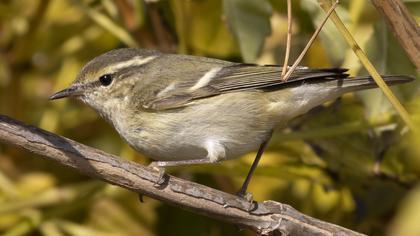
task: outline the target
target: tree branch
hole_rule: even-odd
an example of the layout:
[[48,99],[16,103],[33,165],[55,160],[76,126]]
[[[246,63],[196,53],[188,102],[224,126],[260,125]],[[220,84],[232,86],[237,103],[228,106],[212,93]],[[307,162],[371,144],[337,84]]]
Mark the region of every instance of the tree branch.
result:
[[310,217],[299,212],[290,206],[273,201],[255,202],[252,210],[248,212],[249,203],[242,198],[195,183],[167,175],[164,184],[158,187],[154,185],[158,177],[159,173],[150,168],[114,156],[35,127],[23,124],[6,116],[0,115],[0,141],[18,146],[48,159],[78,170],[84,174],[162,201],[193,212],[242,226],[261,234],[294,235],[363,235],[345,228]]
[[382,0],[371,0],[373,4],[386,20],[387,24],[394,35],[397,38],[412,62],[416,67],[418,72],[420,70],[420,28],[410,13],[401,0],[390,0],[386,1]]

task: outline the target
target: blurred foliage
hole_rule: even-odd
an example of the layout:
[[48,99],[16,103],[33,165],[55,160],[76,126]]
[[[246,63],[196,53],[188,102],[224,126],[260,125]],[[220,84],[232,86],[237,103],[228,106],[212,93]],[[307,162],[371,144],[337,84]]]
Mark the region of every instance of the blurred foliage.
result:
[[[86,61],[100,54],[116,47],[139,47],[156,48],[166,52],[175,52],[266,64],[281,64],[284,57],[287,26],[286,1],[268,0],[165,0],[158,1],[121,0],[2,0],[0,4],[0,113],[4,114],[131,160],[146,164],[149,160],[131,149],[120,139],[114,130],[86,106],[71,100],[48,102],[48,96],[69,84]],[[409,132],[378,89],[345,96],[291,122],[287,129],[277,131],[249,188],[257,200],[271,199],[287,203],[312,216],[372,235],[420,235],[419,221],[420,217],[419,198],[420,157],[419,139]],[[233,226],[175,208],[148,198],[141,205],[135,193],[90,179],[78,173],[10,146],[0,144],[0,232],[6,235],[251,235],[249,231],[239,231]],[[343,20],[380,71],[387,74],[408,74],[417,77],[415,69],[374,8],[365,0],[341,1],[338,11]],[[244,158],[215,165],[170,168],[175,175],[233,193],[237,190],[249,168],[255,153],[251,153]],[[349,68],[352,75],[366,74],[333,25],[329,22],[306,56],[303,65],[315,67],[343,66]],[[296,58],[308,40],[324,13],[314,0],[293,1],[293,41],[291,59]],[[410,113],[416,124],[420,125],[420,103],[419,80],[393,89]],[[405,2],[416,19],[420,20],[420,0],[410,0]]]

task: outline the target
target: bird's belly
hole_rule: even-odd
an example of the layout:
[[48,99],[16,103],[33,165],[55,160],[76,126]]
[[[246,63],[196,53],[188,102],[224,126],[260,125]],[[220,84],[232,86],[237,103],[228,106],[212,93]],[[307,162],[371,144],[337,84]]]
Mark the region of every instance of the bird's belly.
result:
[[227,95],[225,100],[207,98],[208,103],[194,105],[182,110],[178,111],[144,114],[142,116],[150,115],[146,118],[153,123],[143,125],[138,133],[134,135],[132,131],[130,134],[122,135],[134,148],[155,160],[166,161],[199,159],[212,158],[216,161],[236,158],[249,152],[257,150],[261,143],[267,138],[273,127],[272,122],[265,117],[261,106],[256,106],[252,103],[240,98],[229,99]]
[[131,146],[138,150],[140,152],[155,160],[162,161],[204,159],[209,158],[209,149],[207,144],[210,142],[218,145],[223,149],[220,155],[212,158],[218,158],[214,161],[218,161],[236,158],[249,152],[257,150],[259,146],[264,140],[268,134],[265,132],[245,132],[241,131],[237,132],[230,130],[225,133],[217,132],[213,132],[219,128],[208,126],[200,132],[193,131],[189,128],[182,129],[177,133],[173,135],[157,134],[143,133],[141,138],[127,139]]

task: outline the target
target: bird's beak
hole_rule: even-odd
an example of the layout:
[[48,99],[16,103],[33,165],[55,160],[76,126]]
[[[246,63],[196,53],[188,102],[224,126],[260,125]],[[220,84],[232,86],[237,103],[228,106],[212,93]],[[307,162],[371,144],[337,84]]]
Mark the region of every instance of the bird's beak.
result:
[[59,99],[72,96],[79,96],[83,95],[83,91],[82,86],[78,85],[72,85],[72,86],[56,93],[49,97],[50,101],[51,100]]

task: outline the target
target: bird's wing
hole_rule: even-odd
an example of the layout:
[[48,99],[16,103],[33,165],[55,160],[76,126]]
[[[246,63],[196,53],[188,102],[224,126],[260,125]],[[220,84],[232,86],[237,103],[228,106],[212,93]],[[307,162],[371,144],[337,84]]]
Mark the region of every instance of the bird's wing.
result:
[[295,84],[300,81],[309,81],[314,79],[331,78],[344,78],[348,76],[345,69],[338,68],[324,69],[311,69],[304,67],[299,67],[295,70],[287,81],[281,80],[281,66],[263,66],[247,64],[231,64],[231,65],[213,68],[204,72],[193,79],[180,79],[174,84],[169,85],[156,92],[157,96],[152,100],[144,102],[142,107],[155,110],[164,110],[182,107],[187,105],[192,101],[231,92],[253,90],[258,90],[262,91],[269,90],[276,90],[288,85]]

